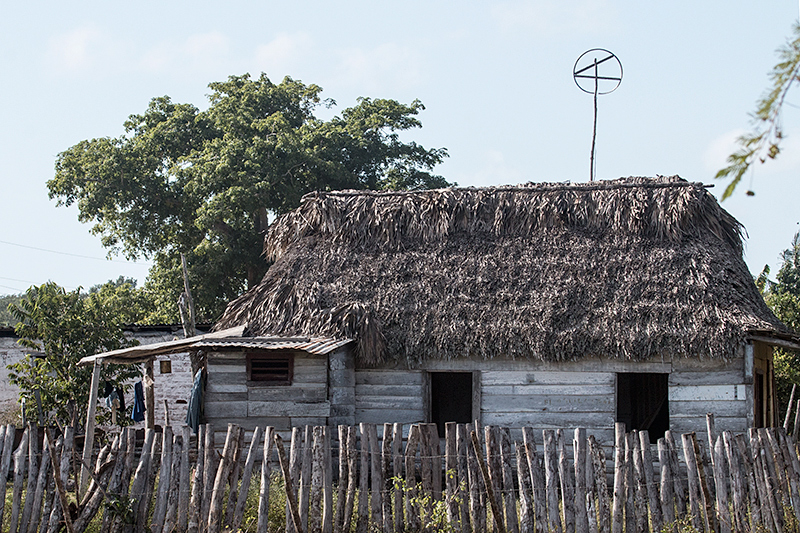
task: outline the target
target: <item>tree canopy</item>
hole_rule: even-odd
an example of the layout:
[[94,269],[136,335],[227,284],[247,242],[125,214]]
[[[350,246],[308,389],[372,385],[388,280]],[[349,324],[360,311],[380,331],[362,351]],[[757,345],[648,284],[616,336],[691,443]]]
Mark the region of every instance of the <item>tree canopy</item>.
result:
[[770,73],[771,85],[767,91],[757,102],[756,110],[752,116],[754,127],[752,131],[741,136],[736,140],[740,148],[726,159],[729,165],[718,171],[715,177],[719,179],[732,178],[723,194],[723,201],[732,194],[746,172],[757,162],[763,163],[778,156],[780,152],[780,145],[784,137],[781,121],[781,112],[788,92],[794,83],[800,79],[800,24],[795,24],[792,36],[788,42],[778,50],[779,60]]
[[[793,331],[800,334],[800,233],[796,233],[792,241],[791,246],[781,253],[781,265],[774,282],[768,279],[769,267],[766,265],[756,281],[764,296],[765,301],[779,319]],[[774,357],[776,385],[781,408],[785,410],[793,383],[800,386],[800,354],[782,349],[777,349]]]
[[450,184],[430,171],[448,155],[443,147],[430,149],[400,139],[400,132],[422,126],[417,116],[424,107],[417,99],[408,105],[387,99],[360,98],[356,105],[325,121],[314,115],[318,108],[335,106],[334,101],[321,99],[321,87],[288,78],[276,85],[263,74],[255,80],[248,75],[230,77],[227,81],[210,83],[209,108],[202,111],[192,105],[175,103],[167,96],[152,99],[145,113],[128,117],[122,137],[84,140],[58,155],[54,178],[48,182],[49,194],[62,205],[78,205],[80,221],[93,223],[92,230],[113,253],[120,252],[129,258],[150,257],[155,261],[145,287],[153,296],[157,310],[149,320],[173,321],[177,316],[175,303],[182,289],[179,253],[187,255],[198,320],[214,320],[226,303],[260,281],[268,265],[261,256],[263,234],[272,217],[297,207],[303,194],[318,190],[353,189],[409,189],[446,187]]
[[[123,335],[123,324],[136,321],[138,309],[137,297],[131,285],[126,283],[116,286],[111,282],[86,295],[78,289],[69,292],[52,282],[29,288],[20,302],[8,307],[18,322],[14,328],[20,344],[36,352],[25,356],[22,360],[9,366],[11,383],[20,387],[20,398],[25,401],[26,415],[33,420],[37,420],[37,410],[34,393],[39,390],[45,418],[64,424],[70,420],[69,405],[77,406],[76,416],[80,422],[88,402],[92,370],[91,366],[78,367],[77,362],[83,357],[132,345]],[[101,379],[117,387],[126,387],[125,383],[141,374],[137,366],[107,365],[102,368]]]

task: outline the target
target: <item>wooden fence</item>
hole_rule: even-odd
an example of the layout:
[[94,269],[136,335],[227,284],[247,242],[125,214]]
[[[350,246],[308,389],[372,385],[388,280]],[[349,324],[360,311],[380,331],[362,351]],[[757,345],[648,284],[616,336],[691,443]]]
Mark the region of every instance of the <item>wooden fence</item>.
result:
[[708,442],[700,442],[693,432],[679,436],[668,433],[653,446],[646,431],[626,433],[618,423],[611,474],[603,448],[584,430],[544,430],[538,442],[532,429],[525,427],[516,443],[507,428],[447,424],[442,454],[440,437],[434,424],[398,424],[293,428],[289,444],[271,427],[256,428],[246,448],[243,428],[230,424],[221,455],[214,446],[213,431],[204,425],[194,440],[186,427],[178,436],[167,426],[160,435],[149,429],[138,444],[133,430],[124,429],[94,454],[88,487],[79,489],[80,454],[75,453],[74,433],[70,427],[55,441],[50,432],[28,426],[16,446],[14,426],[0,426],[0,470],[11,473],[10,509],[8,503],[8,478],[3,486],[0,516],[3,531],[25,533],[90,530],[105,532],[169,532],[214,533],[225,530],[347,533],[424,531],[568,533],[677,532],[690,525],[700,532],[796,531],[800,513],[800,463],[794,441],[782,428],[752,430],[746,435],[714,432],[713,416],[708,418]]

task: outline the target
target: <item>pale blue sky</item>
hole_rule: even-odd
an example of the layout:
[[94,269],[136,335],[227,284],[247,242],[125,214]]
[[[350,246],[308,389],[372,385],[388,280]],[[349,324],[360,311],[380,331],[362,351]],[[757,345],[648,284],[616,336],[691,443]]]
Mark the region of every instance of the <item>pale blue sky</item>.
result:
[[[144,111],[151,97],[164,95],[205,108],[208,83],[235,74],[265,72],[276,82],[286,75],[324,87],[323,97],[336,99],[339,110],[353,104],[358,96],[394,98],[406,102],[420,98],[427,108],[421,116],[425,128],[405,136],[430,147],[447,147],[451,157],[436,170],[450,181],[477,186],[539,181],[588,180],[593,99],[573,85],[572,64],[587,48],[604,47],[619,55],[626,75],[618,91],[599,100],[597,178],[607,179],[631,175],[678,174],[687,179],[709,183],[731,149],[733,139],[748,127],[748,114],[767,85],[767,74],[799,13],[797,1],[706,1],[516,0],[492,2],[250,2],[146,1],[134,2],[6,2],[0,9],[0,148],[0,293],[18,292],[49,279],[68,287],[90,286],[124,274],[144,280],[148,266],[83,258],[23,248],[10,243],[103,259],[106,252],[78,219],[76,209],[57,208],[45,191],[57,153],[86,138],[120,135],[127,115]],[[800,107],[786,107],[783,126],[789,135],[779,161],[756,168],[752,185],[756,197],[745,197],[750,175],[735,196],[723,204],[747,228],[746,261],[755,274],[767,263],[776,269],[778,253],[787,247],[800,219],[796,203],[800,193]],[[800,106],[800,90],[788,97],[791,105]],[[725,186],[719,182],[712,192],[720,195]]]

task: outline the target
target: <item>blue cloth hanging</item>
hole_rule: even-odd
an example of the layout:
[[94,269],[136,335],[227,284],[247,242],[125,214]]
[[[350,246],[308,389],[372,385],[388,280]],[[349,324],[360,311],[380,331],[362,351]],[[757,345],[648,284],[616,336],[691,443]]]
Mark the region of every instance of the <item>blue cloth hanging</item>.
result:
[[142,382],[140,381],[134,384],[134,401],[132,413],[132,420],[139,422],[145,420],[145,413],[146,409],[144,399],[144,394]]
[[200,423],[203,399],[202,369],[199,369],[195,376],[187,408],[187,413],[185,423],[192,429],[195,434],[197,434]]

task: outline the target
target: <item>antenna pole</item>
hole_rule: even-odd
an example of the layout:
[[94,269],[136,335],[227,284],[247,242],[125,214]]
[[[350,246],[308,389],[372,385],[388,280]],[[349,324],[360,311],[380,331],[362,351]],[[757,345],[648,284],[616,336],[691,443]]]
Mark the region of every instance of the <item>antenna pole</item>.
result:
[[[594,115],[593,120],[592,141],[590,159],[590,182],[593,182],[596,176],[595,161],[598,108],[598,96],[613,92],[620,85],[622,78],[622,65],[617,57],[606,49],[595,48],[583,53],[576,62],[573,68],[573,77],[578,88],[586,93],[593,94]],[[601,79],[604,84],[604,91],[599,90]],[[607,71],[602,76],[599,71],[601,67]],[[585,62],[583,60],[587,56]]]
[[592,182],[595,176],[595,155],[596,135],[597,117],[597,113],[598,79],[597,61],[595,58],[594,63],[595,80],[594,87],[594,93],[593,97],[594,101],[594,110],[593,131],[590,161],[590,182]]

